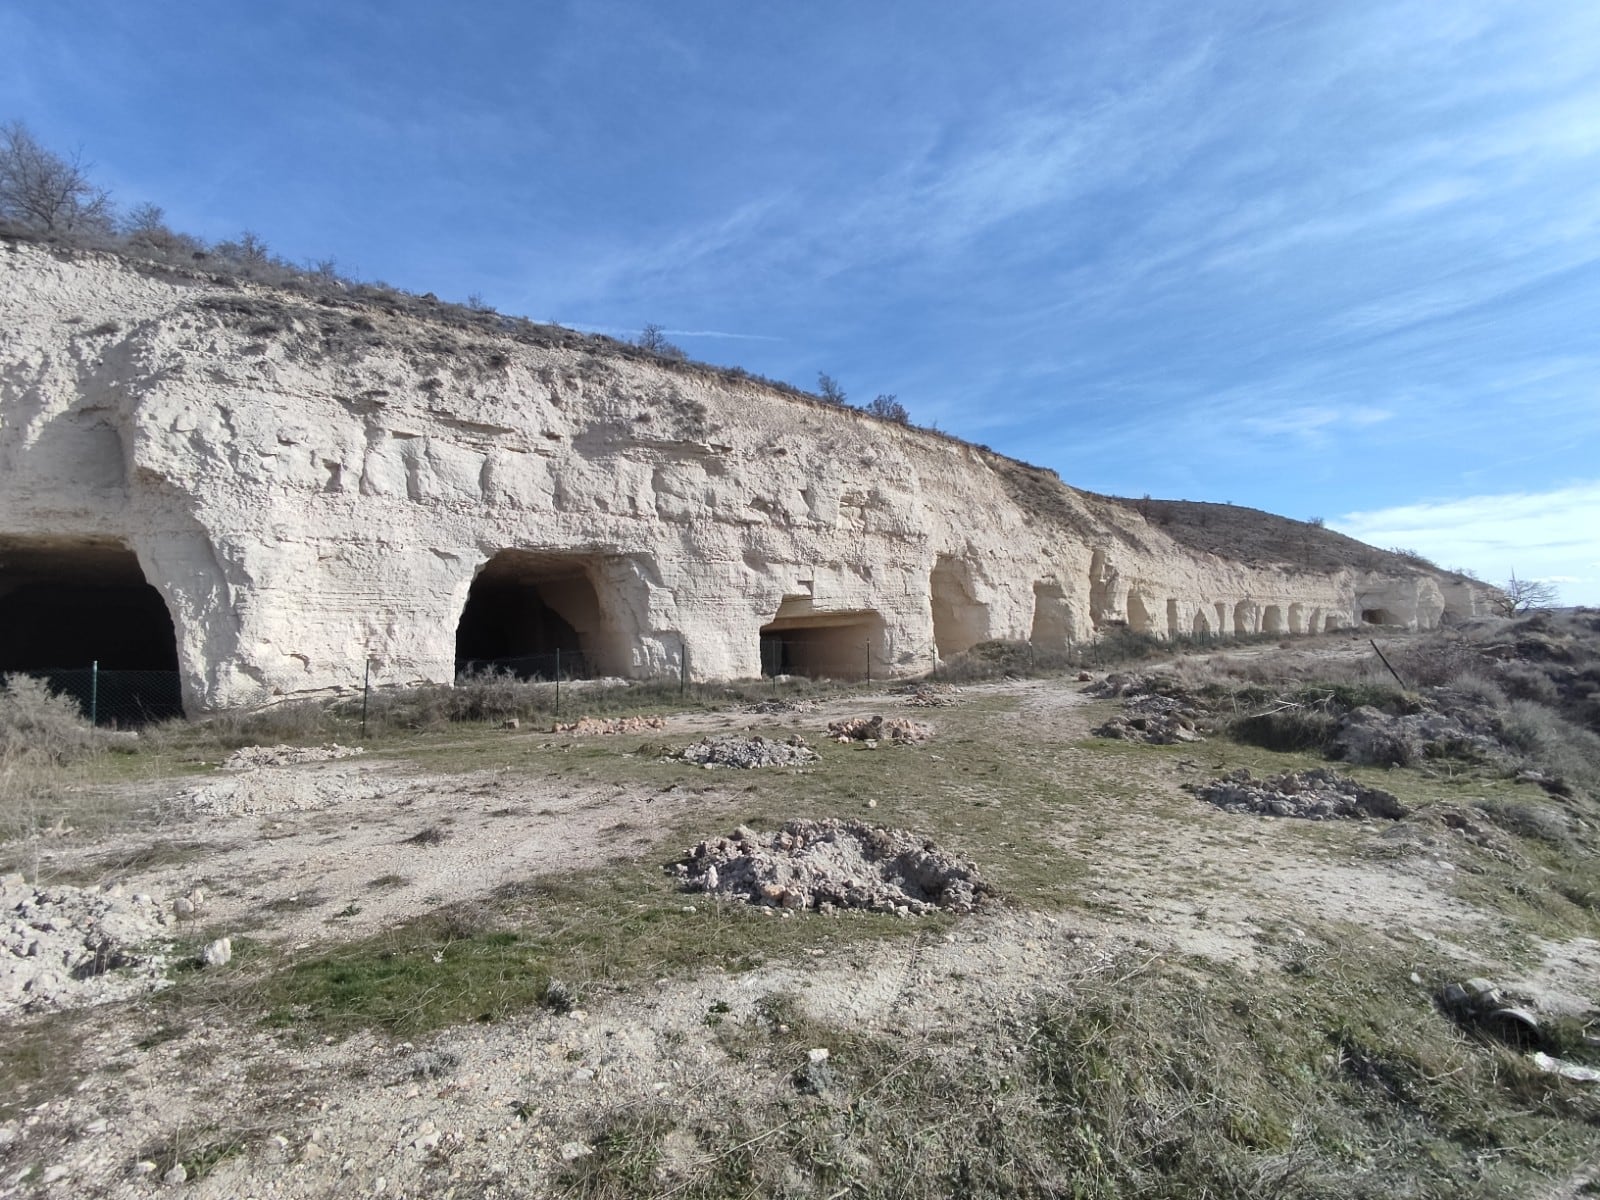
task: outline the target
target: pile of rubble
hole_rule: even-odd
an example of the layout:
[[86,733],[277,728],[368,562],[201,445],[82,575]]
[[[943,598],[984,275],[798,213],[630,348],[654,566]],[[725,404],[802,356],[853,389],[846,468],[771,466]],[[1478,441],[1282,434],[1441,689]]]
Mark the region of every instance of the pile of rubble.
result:
[[834,741],[844,743],[859,741],[873,745],[885,740],[898,744],[911,744],[929,740],[933,734],[933,727],[904,718],[885,718],[879,715],[850,718],[829,722],[828,737]]
[[741,736],[724,734],[703,739],[687,746],[672,756],[709,768],[720,766],[748,769],[764,767],[797,766],[817,761],[818,756],[798,734],[781,742],[759,736]]
[[956,693],[960,690],[953,685],[944,683],[924,683],[913,689],[903,702],[908,706],[922,708],[949,707],[957,703]]
[[567,723],[556,723],[553,728],[554,733],[574,734],[580,736],[603,736],[663,729],[667,723],[660,717],[641,717],[603,718],[581,717],[575,721]]
[[0,877],[0,1013],[78,1008],[126,998],[164,987],[172,931],[162,905],[146,894],[125,895],[119,885],[110,888],[58,886],[34,887],[18,875]]
[[768,698],[747,705],[745,710],[750,713],[760,715],[781,715],[808,712],[820,707],[817,702],[812,700],[777,698]]
[[1084,690],[1095,698],[1123,698],[1123,711],[1092,731],[1095,736],[1160,745],[1166,745],[1203,741],[1199,724],[1208,715],[1203,707],[1179,689],[1170,679],[1134,674],[1113,673]]
[[1138,673],[1112,673],[1084,688],[1084,694],[1097,699],[1109,699],[1153,693],[1156,689],[1152,678]]
[[729,836],[710,839],[694,847],[687,859],[671,867],[687,889],[724,899],[777,909],[829,911],[846,908],[915,916],[939,910],[969,914],[994,896],[974,865],[909,832],[835,820],[793,820],[776,832],[759,833],[741,825]]
[[1202,741],[1203,737],[1198,730],[1198,723],[1205,714],[1183,699],[1159,694],[1143,694],[1124,702],[1124,712],[1113,717],[1092,731],[1095,736],[1164,745]]
[[365,754],[362,748],[329,744],[318,747],[298,747],[286,745],[242,747],[229,754],[222,764],[222,770],[238,771],[336,760]]
[[1323,767],[1300,772],[1291,772],[1261,780],[1253,779],[1248,769],[1240,769],[1218,780],[1192,788],[1199,797],[1225,811],[1316,820],[1377,817],[1394,820],[1406,815],[1406,811],[1393,794],[1366,786],[1351,778]]

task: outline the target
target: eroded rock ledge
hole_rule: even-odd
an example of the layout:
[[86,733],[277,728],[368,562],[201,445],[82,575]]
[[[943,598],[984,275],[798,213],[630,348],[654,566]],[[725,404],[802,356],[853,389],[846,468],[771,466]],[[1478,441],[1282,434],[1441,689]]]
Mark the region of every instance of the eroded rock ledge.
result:
[[1120,625],[1152,634],[1317,632],[1367,622],[1423,627],[1483,610],[1487,590],[1442,572],[1244,562],[1181,543],[1134,508],[1077,492],[1048,473],[942,436],[815,403],[732,373],[596,350],[580,341],[455,327],[378,303],[344,303],[204,276],[155,278],[112,256],[0,239],[0,594],[12,640],[0,645],[0,670],[50,650],[84,667],[72,629],[115,610],[145,658],[177,667],[189,711],[357,687],[369,661],[375,683],[450,682],[463,662],[564,655],[588,674],[712,678],[779,672],[875,677],[916,672],[986,639],[1026,639],[1056,649]]

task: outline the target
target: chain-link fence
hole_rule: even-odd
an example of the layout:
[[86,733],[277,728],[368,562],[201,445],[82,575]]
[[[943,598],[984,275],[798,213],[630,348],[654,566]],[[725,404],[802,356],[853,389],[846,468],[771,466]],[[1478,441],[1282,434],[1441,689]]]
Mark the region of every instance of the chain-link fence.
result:
[[110,728],[135,728],[155,722],[183,716],[180,676],[176,671],[108,669],[93,664],[82,668],[54,668],[17,672],[43,681],[52,691],[69,696],[78,703],[86,719],[96,726]]
[[456,661],[456,674],[458,679],[478,675],[501,674],[522,680],[566,680],[587,679],[593,676],[592,665],[587,655],[578,650],[557,650],[552,652],[485,659],[466,659]]

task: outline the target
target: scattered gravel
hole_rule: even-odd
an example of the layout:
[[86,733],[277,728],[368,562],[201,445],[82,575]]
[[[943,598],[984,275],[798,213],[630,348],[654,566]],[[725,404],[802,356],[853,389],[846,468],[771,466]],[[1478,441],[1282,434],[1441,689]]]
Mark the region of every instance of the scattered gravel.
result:
[[232,752],[223,762],[222,769],[230,771],[244,771],[267,767],[274,767],[336,760],[365,754],[364,748],[329,744],[319,747],[300,747],[285,745],[266,747],[257,746],[243,747]]
[[157,901],[145,894],[125,895],[121,888],[54,886],[39,888],[27,884],[19,874],[0,877],[0,1013],[80,1008],[128,998],[164,987],[171,933],[168,916]]
[[1357,781],[1324,767],[1305,771],[1288,773],[1263,780],[1254,780],[1248,769],[1240,769],[1221,779],[1194,788],[1200,798],[1226,811],[1316,820],[1377,817],[1394,820],[1406,815],[1406,811],[1395,796],[1380,789],[1366,787]]
[[797,766],[817,761],[818,756],[798,734],[781,742],[759,736],[742,736],[725,734],[705,738],[686,747],[673,756],[709,768],[720,766],[748,769],[779,766]]
[[742,825],[727,837],[712,838],[694,847],[686,860],[671,867],[690,891],[705,892],[723,899],[783,909],[813,909],[826,912],[842,907],[917,916],[937,910],[970,914],[993,894],[970,861],[955,857],[915,834],[855,822],[794,820],[773,833],[758,833]]

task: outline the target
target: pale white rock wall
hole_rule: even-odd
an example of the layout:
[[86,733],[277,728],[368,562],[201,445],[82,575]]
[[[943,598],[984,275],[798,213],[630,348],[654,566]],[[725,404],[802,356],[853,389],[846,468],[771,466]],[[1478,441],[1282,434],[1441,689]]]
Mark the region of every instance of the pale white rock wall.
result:
[[171,611],[190,711],[356,685],[368,657],[380,683],[452,680],[456,628],[475,576],[498,551],[519,549],[579,575],[567,600],[587,650],[605,672],[643,677],[687,668],[699,679],[759,674],[761,628],[769,623],[825,629],[876,674],[911,673],[983,640],[1028,639],[1056,648],[1122,623],[1153,634],[1301,632],[1359,624],[1366,610],[1418,628],[1483,607],[1478,590],[1427,574],[1313,573],[1288,567],[1254,567],[1185,549],[1134,512],[1066,488],[1054,476],[952,440],[806,401],[727,374],[604,351],[577,334],[535,345],[504,334],[216,280],[155,278],[113,258],[0,240],[0,540],[114,538],[130,547]]

